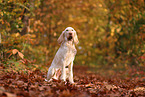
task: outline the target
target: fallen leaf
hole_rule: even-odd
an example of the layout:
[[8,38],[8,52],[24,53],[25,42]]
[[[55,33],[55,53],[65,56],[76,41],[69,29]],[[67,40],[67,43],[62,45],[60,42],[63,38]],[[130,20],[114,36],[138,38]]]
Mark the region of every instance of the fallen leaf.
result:
[[63,90],[63,91],[60,96],[61,97],[68,97],[72,96],[72,95],[68,89],[67,90]]
[[8,93],[9,92],[5,92],[1,95],[3,96],[10,97],[17,97],[16,94]]
[[133,90],[135,91],[145,91],[145,87],[138,87]]
[[17,81],[17,85],[20,86],[24,84],[24,81]]
[[23,60],[24,56],[21,52],[18,52],[18,54]]
[[20,52],[16,49],[13,49],[12,52],[14,55],[18,52]]

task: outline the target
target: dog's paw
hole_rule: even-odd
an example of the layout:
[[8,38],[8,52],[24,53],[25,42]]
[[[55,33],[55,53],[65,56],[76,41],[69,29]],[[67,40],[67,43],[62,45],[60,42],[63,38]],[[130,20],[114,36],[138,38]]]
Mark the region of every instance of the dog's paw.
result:
[[48,80],[46,79],[44,80],[48,82]]
[[68,83],[70,83],[70,84],[74,85],[78,84],[73,81]]
[[46,82],[51,82],[53,80],[51,79],[49,80],[45,79]]
[[75,83],[70,83],[73,85],[77,85],[77,83],[73,82]]
[[63,82],[66,82],[66,79],[64,78],[59,79]]

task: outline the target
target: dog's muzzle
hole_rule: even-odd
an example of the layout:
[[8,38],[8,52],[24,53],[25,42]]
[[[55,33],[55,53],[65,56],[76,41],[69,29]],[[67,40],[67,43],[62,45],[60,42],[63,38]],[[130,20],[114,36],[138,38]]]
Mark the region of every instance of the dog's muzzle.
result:
[[68,37],[68,41],[72,40],[72,38],[74,37],[70,36]]

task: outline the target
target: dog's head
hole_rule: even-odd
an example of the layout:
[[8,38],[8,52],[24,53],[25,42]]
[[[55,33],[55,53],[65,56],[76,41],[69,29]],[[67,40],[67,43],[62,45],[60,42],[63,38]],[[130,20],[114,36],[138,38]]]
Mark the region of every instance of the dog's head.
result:
[[76,32],[72,27],[67,27],[61,34],[59,38],[58,39],[58,43],[60,44],[64,41],[72,41],[76,44],[78,44],[79,41],[78,40]]

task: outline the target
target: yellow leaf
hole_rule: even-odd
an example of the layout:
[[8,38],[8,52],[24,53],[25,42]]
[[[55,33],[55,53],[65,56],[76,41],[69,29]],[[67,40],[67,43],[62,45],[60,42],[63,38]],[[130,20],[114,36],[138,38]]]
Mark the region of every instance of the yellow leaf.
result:
[[12,52],[14,55],[18,52],[20,52],[16,49],[13,49]]
[[24,56],[21,52],[18,52],[18,54],[23,60]]
[[61,19],[57,24],[59,25],[63,23],[63,21]]
[[35,38],[37,36],[35,34],[31,34],[31,38]]
[[102,4],[99,4],[99,7],[102,7]]
[[72,15],[69,15],[69,21],[73,21],[73,19]]
[[111,32],[111,36],[114,36],[114,32]]
[[15,34],[16,38],[17,37],[21,35],[18,33]]

